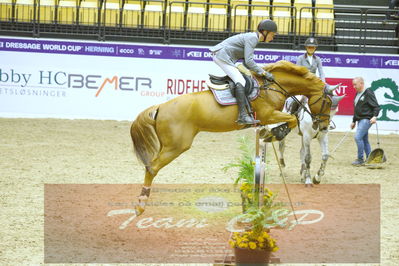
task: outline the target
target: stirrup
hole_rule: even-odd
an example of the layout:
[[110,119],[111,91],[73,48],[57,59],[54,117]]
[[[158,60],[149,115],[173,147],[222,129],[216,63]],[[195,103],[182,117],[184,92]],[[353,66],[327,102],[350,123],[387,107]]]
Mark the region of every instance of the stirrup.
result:
[[247,115],[242,116],[242,118],[240,115],[236,121],[236,123],[240,124],[241,125],[255,125],[260,123],[260,120],[256,120],[251,116],[247,114]]

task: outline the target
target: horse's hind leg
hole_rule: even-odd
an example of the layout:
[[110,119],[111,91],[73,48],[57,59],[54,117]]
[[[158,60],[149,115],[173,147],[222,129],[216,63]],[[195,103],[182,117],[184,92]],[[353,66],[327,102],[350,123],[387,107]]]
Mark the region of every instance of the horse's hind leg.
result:
[[191,132],[186,128],[180,131],[185,133],[167,135],[172,137],[164,140],[160,139],[162,147],[158,155],[151,163],[151,169],[146,169],[144,184],[141,193],[139,197],[139,203],[136,207],[136,215],[140,215],[144,212],[146,203],[150,195],[151,186],[154,178],[157,175],[158,171],[178,157],[182,153],[190,148],[194,138],[196,134],[193,129]]

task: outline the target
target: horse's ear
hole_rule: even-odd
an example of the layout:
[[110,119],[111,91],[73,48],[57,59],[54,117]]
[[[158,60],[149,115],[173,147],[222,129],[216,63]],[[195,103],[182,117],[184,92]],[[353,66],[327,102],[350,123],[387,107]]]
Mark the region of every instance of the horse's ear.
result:
[[339,88],[339,86],[343,83],[340,83],[334,86],[331,86],[327,84],[326,83],[326,87],[325,89],[326,93],[332,95],[334,91],[338,88]]
[[338,105],[338,103],[347,95],[342,95],[340,96],[332,96],[332,105],[333,107]]

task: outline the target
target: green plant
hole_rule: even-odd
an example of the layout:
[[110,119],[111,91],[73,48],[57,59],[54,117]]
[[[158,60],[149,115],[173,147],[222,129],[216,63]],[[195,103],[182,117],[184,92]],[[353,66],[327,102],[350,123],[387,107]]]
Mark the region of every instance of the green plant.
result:
[[238,168],[238,176],[234,179],[234,183],[236,186],[239,182],[243,182],[251,184],[255,183],[254,182],[254,171],[255,163],[253,157],[255,153],[254,147],[251,144],[249,138],[244,136],[238,139],[239,144],[240,144],[239,148],[241,151],[241,157],[236,160],[236,162],[227,164],[223,169],[226,173],[228,169],[234,168]]

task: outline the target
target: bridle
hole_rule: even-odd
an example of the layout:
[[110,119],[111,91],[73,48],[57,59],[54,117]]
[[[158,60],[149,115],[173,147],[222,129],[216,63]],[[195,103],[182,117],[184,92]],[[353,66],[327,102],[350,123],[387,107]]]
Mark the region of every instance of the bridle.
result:
[[310,112],[302,102],[297,99],[294,95],[290,95],[275,79],[272,83],[276,84],[281,90],[281,91],[277,89],[268,87],[268,86],[267,82],[263,82],[265,83],[259,88],[264,89],[272,90],[283,94],[286,98],[290,97],[300,105],[304,110],[306,112],[311,116],[313,123],[319,124],[320,123],[330,119],[330,114],[323,114],[322,112],[326,106],[327,102],[330,101],[332,105],[332,101],[330,97],[326,92],[325,90],[324,90],[322,95],[315,101],[312,103],[309,102],[308,105],[309,107],[315,104],[321,100],[323,101],[321,105],[320,110],[318,113],[314,114]]
[[[332,100],[328,94],[324,90],[322,95],[315,101],[312,103],[309,102],[308,106],[310,107],[311,106],[315,104],[321,100],[323,101],[321,105],[319,113],[315,114],[310,114],[312,117],[313,122],[318,124],[325,121],[330,119],[330,114],[323,114],[322,112],[324,109],[328,100],[329,100],[332,105]],[[323,119],[321,117],[327,117]],[[307,112],[309,113],[308,109]]]

